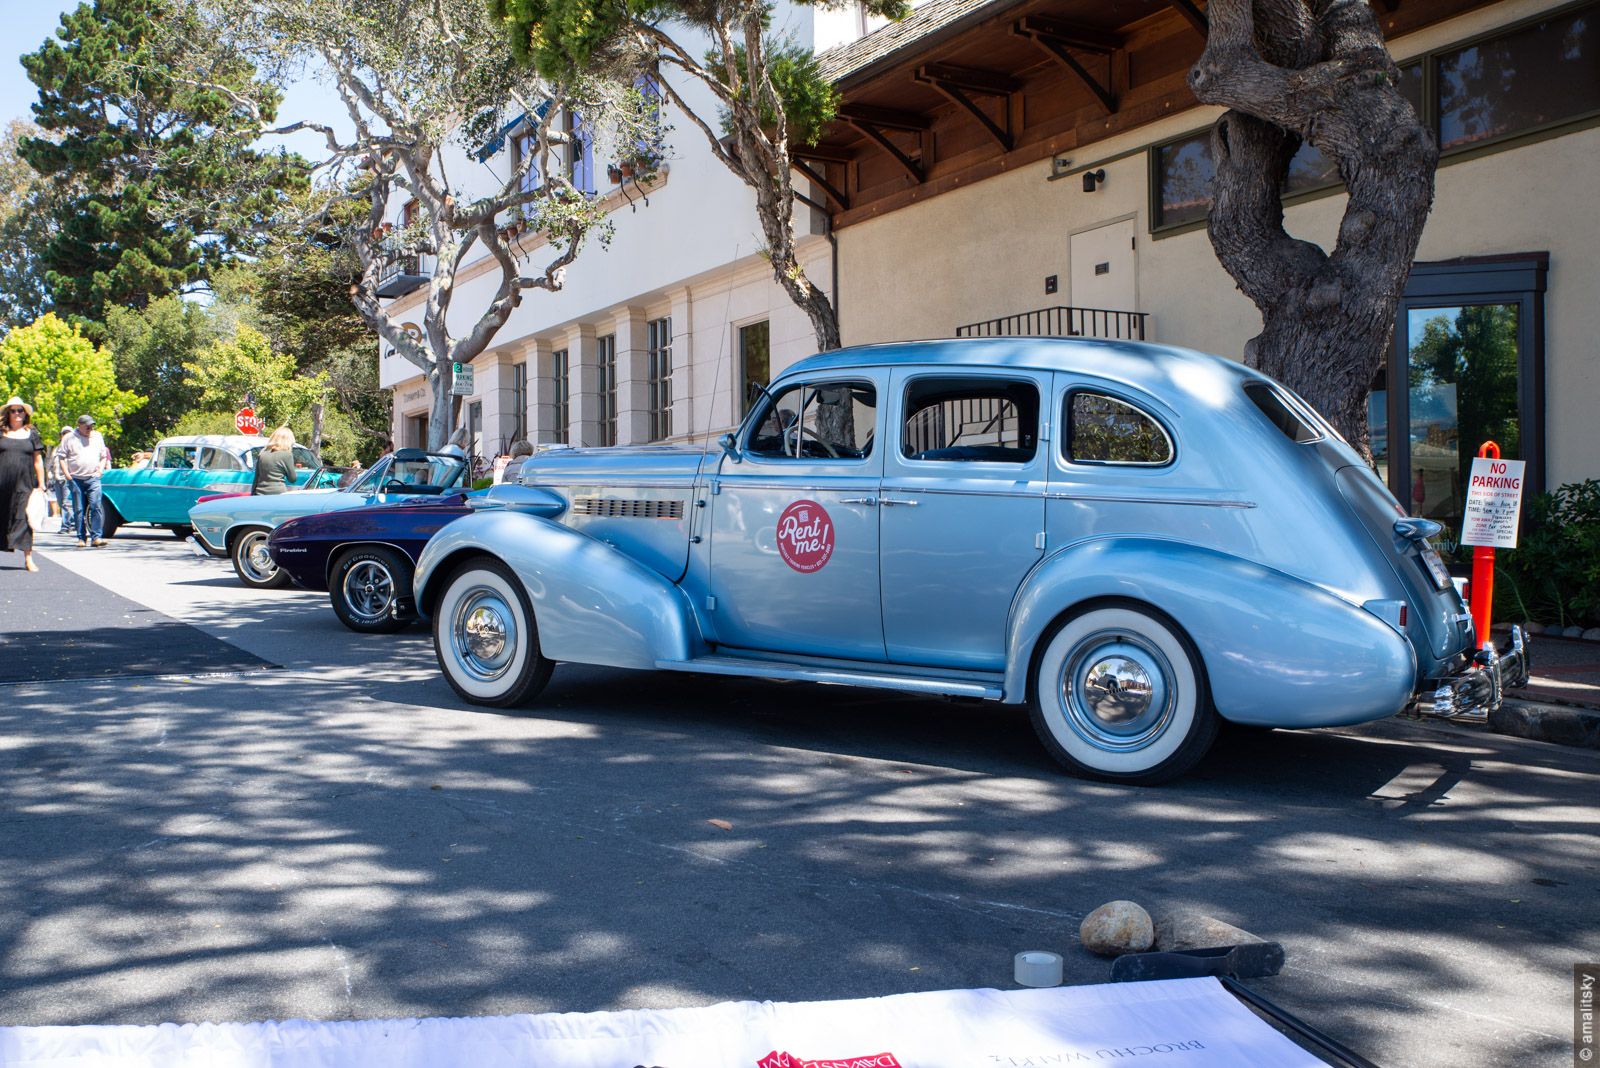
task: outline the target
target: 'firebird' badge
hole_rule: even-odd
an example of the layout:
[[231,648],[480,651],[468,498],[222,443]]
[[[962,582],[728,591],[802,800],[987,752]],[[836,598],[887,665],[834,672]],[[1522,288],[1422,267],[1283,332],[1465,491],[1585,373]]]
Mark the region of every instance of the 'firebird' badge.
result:
[[777,524],[777,539],[779,554],[787,565],[796,571],[805,574],[814,573],[826,565],[831,557],[835,543],[834,528],[829,515],[823,507],[815,501],[802,499],[791,503],[780,515]]

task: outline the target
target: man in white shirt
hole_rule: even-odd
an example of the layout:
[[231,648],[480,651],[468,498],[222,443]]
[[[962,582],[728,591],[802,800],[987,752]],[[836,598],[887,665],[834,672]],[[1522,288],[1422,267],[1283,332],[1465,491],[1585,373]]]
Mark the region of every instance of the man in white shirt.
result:
[[102,535],[104,518],[102,501],[101,475],[111,467],[111,457],[102,435],[94,429],[95,421],[92,416],[85,414],[79,417],[75,432],[67,436],[58,449],[64,470],[76,488],[79,507],[77,520],[78,548],[104,546]]

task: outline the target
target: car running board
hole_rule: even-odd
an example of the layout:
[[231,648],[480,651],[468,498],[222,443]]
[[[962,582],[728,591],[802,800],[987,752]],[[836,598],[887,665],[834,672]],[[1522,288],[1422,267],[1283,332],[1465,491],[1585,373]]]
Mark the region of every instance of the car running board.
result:
[[844,685],[938,695],[1000,700],[1003,696],[1003,686],[999,681],[991,682],[905,673],[884,669],[866,670],[836,666],[809,665],[713,655],[684,660],[657,660],[654,667],[661,670]]

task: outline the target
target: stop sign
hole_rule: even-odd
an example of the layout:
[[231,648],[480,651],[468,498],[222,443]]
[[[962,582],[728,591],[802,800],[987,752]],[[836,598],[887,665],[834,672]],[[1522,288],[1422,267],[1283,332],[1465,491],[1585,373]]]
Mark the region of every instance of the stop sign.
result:
[[243,435],[260,435],[264,421],[255,415],[252,408],[246,407],[241,409],[236,413],[235,422],[236,430]]

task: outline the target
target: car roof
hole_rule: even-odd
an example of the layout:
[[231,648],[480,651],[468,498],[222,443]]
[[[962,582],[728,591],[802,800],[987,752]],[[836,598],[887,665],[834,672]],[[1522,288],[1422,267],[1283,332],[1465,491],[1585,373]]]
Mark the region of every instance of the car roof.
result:
[[878,344],[845,348],[804,358],[783,372],[782,378],[831,370],[865,367],[930,366],[1000,368],[1076,372],[1148,387],[1160,379],[1200,379],[1214,384],[1220,379],[1251,380],[1263,377],[1234,360],[1179,347],[1124,340],[1073,338],[998,337],[929,340]]
[[268,438],[261,436],[231,435],[184,435],[164,438],[159,441],[157,447],[195,445],[217,447],[240,452],[267,445]]

